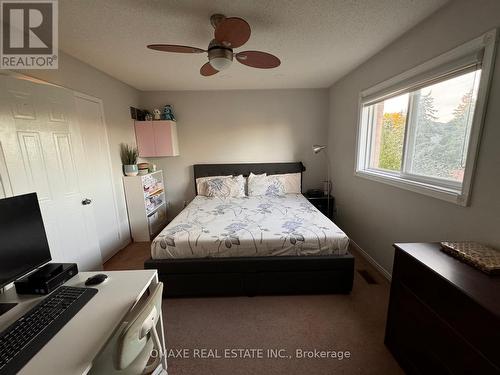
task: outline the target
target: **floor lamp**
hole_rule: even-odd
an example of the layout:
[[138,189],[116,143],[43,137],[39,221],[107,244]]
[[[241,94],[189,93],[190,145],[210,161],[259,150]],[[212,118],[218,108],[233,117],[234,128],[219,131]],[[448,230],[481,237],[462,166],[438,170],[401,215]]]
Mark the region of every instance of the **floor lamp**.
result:
[[[330,193],[331,189],[330,176],[330,162],[327,151],[327,146],[325,145],[313,145],[312,148],[314,154],[317,154],[323,151],[326,158],[327,164],[327,187],[328,185],[327,192],[327,216],[330,216]],[[332,219],[331,217],[328,218]]]

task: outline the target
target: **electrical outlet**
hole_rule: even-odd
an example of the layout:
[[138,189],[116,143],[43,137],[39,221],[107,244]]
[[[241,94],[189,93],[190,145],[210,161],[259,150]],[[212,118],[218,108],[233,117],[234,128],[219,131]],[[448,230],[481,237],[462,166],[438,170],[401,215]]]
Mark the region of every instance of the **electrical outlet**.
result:
[[186,200],[185,201],[184,199],[183,204],[184,209],[188,204],[189,202]]

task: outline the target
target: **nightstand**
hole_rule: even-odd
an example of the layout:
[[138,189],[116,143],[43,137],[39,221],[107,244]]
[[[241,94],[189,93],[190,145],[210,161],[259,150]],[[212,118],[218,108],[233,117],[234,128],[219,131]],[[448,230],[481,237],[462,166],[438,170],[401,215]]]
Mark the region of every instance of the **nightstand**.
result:
[[335,198],[332,196],[330,196],[329,209],[329,213],[328,210],[328,197],[326,196],[313,197],[306,194],[304,196],[312,203],[316,208],[331,220],[333,221],[335,218],[336,209],[335,208]]

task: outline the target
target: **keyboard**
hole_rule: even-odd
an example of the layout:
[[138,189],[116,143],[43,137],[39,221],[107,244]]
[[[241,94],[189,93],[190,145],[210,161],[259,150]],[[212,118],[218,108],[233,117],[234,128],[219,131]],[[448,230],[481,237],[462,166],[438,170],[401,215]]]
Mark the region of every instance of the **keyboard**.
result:
[[61,286],[32,309],[11,325],[4,331],[0,333],[0,374],[15,374],[74,316],[78,313],[89,300],[97,293],[97,289]]

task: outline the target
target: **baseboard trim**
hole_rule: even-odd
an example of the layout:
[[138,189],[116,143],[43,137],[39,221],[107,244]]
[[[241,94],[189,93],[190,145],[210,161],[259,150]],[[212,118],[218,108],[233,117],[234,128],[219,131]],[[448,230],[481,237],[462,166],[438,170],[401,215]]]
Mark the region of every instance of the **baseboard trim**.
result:
[[350,246],[351,246],[361,255],[373,266],[375,267],[378,272],[390,282],[392,279],[392,275],[384,268],[372,257],[365,251],[355,242],[351,239],[350,240]]
[[111,255],[106,258],[108,259],[103,259],[102,262],[103,265],[122,250],[129,245],[132,241],[130,237],[129,238],[125,240],[121,243],[119,248],[115,249]]

